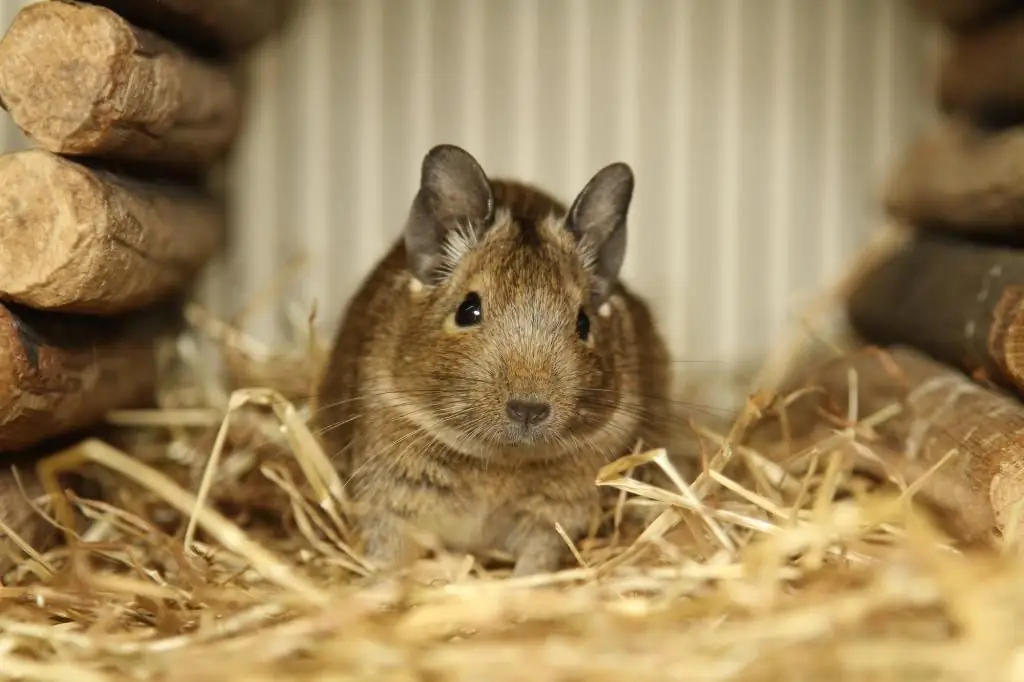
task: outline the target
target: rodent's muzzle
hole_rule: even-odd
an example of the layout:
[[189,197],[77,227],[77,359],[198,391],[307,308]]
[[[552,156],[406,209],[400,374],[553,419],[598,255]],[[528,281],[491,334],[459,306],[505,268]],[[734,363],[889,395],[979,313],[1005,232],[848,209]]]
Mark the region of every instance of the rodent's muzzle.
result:
[[507,416],[513,423],[528,428],[537,427],[547,421],[551,413],[551,407],[549,403],[535,400],[522,400],[515,397],[506,402],[505,411]]
[[506,420],[506,433],[510,441],[517,444],[532,444],[543,439],[549,428],[553,411],[552,405],[546,400],[534,394],[514,395],[506,400],[504,408]]
[[497,397],[500,402],[492,403],[495,415],[502,423],[506,438],[513,444],[535,444],[550,440],[560,428],[565,416],[567,387],[571,384],[575,365],[574,358],[561,347],[555,334],[539,325],[530,330],[534,336],[524,344],[521,333],[517,349],[500,349],[496,365],[501,369],[496,372],[500,391]]

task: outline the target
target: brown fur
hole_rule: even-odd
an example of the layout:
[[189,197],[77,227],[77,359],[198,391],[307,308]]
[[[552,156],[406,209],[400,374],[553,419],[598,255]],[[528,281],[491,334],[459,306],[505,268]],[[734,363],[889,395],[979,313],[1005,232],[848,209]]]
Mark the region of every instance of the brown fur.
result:
[[[668,391],[667,352],[646,305],[617,281],[601,297],[592,295],[594,277],[579,243],[565,226],[567,207],[541,190],[514,181],[492,180],[492,215],[475,244],[458,252],[437,283],[419,284],[405,240],[398,240],[360,288],[347,309],[321,391],[323,437],[361,511],[359,519],[369,558],[390,565],[413,558],[418,550],[400,530],[406,523],[433,534],[451,550],[505,549],[516,558],[516,574],[555,569],[568,549],[553,527],[558,521],[574,539],[585,532],[598,497],[594,480],[600,466],[628,452],[640,437],[649,444],[663,440]],[[504,411],[505,401],[516,395],[549,401],[552,411],[546,429],[528,435],[512,426]],[[481,294],[484,321],[477,327],[459,328],[452,322],[454,313],[469,291]],[[589,313],[591,334],[585,342],[576,334],[577,313],[581,306]],[[611,314],[604,318],[593,306],[606,302]],[[442,191],[433,199],[448,201]]]

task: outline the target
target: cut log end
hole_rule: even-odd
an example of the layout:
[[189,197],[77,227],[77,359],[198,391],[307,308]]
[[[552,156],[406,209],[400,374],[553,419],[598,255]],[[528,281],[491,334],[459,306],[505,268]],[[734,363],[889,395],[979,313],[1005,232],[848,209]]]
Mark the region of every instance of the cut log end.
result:
[[195,190],[133,181],[95,170],[40,149],[0,155],[0,297],[37,308],[96,314],[116,314],[155,303],[182,292],[222,242],[226,220],[222,206]]
[[48,2],[29,5],[19,12],[0,44],[0,97],[15,123],[41,147],[60,154],[115,158],[190,170],[206,168],[226,155],[237,133],[240,120],[240,91],[229,71],[188,56],[168,42],[136,28],[107,8],[72,2]]
[[132,39],[116,23],[106,20],[106,13],[94,8],[84,11],[77,6],[58,2],[30,5],[18,13],[0,44],[0,97],[16,122],[31,121],[31,136],[42,144],[60,149],[67,138],[77,136],[77,143],[85,146],[94,145],[102,132],[103,121],[97,118],[108,114],[98,111],[105,103],[99,95],[123,61],[123,56],[132,52]]
[[1012,284],[1004,288],[991,315],[991,326],[987,340],[987,351],[992,360],[1000,369],[1006,380],[1019,390],[1024,391],[1024,285]]

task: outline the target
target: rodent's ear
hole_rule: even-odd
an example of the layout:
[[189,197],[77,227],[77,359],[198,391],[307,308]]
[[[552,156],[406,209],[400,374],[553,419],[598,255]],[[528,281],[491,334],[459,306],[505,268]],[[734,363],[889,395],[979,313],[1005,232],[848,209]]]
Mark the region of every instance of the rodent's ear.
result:
[[596,173],[575,199],[566,217],[566,227],[575,237],[591,261],[595,292],[598,300],[604,300],[619,274],[625,257],[627,215],[633,194],[635,182],[633,171],[626,163],[618,162],[607,166]]
[[473,156],[459,147],[452,145],[437,145],[428,152],[422,162],[420,187],[414,199],[406,225],[404,236],[410,271],[423,283],[434,283],[445,255],[457,255],[444,245],[451,233],[457,231],[466,237],[478,236],[493,219],[494,200],[490,182],[480,165]]

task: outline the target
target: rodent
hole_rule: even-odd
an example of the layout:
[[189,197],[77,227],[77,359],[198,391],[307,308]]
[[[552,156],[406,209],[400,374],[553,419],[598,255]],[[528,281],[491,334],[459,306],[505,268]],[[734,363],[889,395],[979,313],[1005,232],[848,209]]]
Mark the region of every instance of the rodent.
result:
[[420,556],[420,548],[403,529],[412,528],[429,533],[449,550],[476,553],[492,549],[512,554],[514,576],[557,570],[569,549],[554,527],[557,521],[574,541],[585,534],[599,498],[595,477],[602,466],[630,452],[639,439],[653,447],[662,436],[669,385],[668,352],[647,305],[618,279],[627,244],[627,219],[635,184],[633,169],[620,161],[597,171],[568,207],[540,188],[514,180],[489,178],[475,158],[461,147],[442,143],[423,157],[419,184],[402,234],[365,280],[345,310],[320,386],[319,430],[327,452],[336,461],[355,509],[365,557],[381,567],[396,567]]

